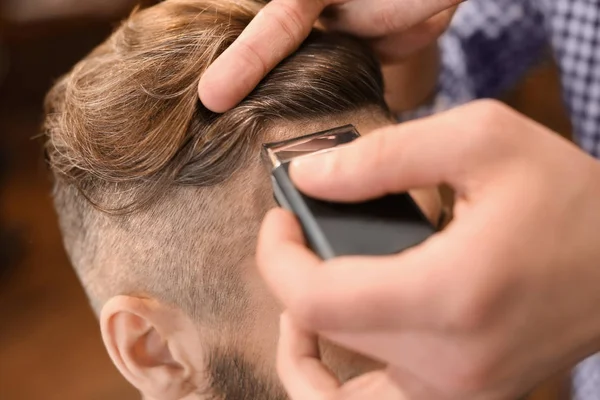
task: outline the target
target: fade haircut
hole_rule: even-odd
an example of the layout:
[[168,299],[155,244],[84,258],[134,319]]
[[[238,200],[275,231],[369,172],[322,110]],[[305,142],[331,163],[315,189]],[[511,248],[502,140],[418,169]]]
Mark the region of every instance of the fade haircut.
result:
[[47,97],[44,129],[47,155],[55,180],[54,199],[67,252],[96,310],[112,295],[123,294],[151,296],[179,307],[194,317],[209,318],[225,311],[240,312],[245,304],[244,288],[235,267],[253,254],[259,222],[273,204],[268,178],[260,158],[260,144],[274,138],[277,125],[325,119],[367,109],[387,117],[380,66],[364,44],[347,36],[314,30],[300,48],[271,72],[245,100],[232,110],[223,114],[210,113],[197,99],[197,86],[202,73],[238,36],[264,4],[250,0],[168,0],[152,7],[136,11],[104,42],[54,85]]

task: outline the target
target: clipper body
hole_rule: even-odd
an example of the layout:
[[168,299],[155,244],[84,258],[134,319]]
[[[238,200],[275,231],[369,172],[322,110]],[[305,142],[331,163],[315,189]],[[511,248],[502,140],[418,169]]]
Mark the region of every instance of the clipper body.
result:
[[431,224],[408,193],[393,194],[369,201],[357,203],[342,203],[325,201],[313,198],[302,193],[296,188],[289,176],[289,163],[296,157],[323,151],[335,151],[335,147],[351,142],[360,136],[354,127],[350,125],[332,130],[317,133],[281,142],[264,144],[264,155],[270,166],[273,187],[275,198],[279,205],[293,212],[297,217],[302,227],[307,243],[313,251],[325,260],[340,256],[361,255],[377,256],[395,254],[424,241],[436,231],[435,227]]

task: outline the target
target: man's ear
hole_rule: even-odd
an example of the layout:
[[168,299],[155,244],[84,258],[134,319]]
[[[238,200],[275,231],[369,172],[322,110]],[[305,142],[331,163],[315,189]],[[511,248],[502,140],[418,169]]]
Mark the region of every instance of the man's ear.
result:
[[197,390],[195,379],[200,371],[195,370],[201,362],[202,354],[198,332],[194,323],[180,311],[166,306],[154,300],[128,296],[117,296],[112,298],[103,306],[100,316],[101,331],[104,343],[113,362],[127,380],[142,393],[145,398],[167,400],[176,400],[184,398]]

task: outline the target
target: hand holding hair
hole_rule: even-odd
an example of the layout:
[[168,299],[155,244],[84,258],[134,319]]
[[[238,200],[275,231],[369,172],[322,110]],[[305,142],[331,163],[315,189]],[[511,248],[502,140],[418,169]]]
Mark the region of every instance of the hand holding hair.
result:
[[[368,39],[384,61],[398,58],[417,50],[427,44],[444,30],[455,7],[461,0],[394,0],[271,0],[259,13],[239,37],[204,73],[199,84],[199,95],[203,104],[212,111],[221,112],[229,110],[250,93],[254,88],[275,66],[299,47],[320,17],[323,24],[329,28]],[[398,35],[406,35],[404,39]]]
[[[264,221],[259,240],[257,257],[264,279],[288,311],[282,321],[279,356],[279,374],[293,400],[322,399],[387,398],[418,400],[441,399],[476,399],[495,400],[517,398],[551,375],[600,350],[600,248],[596,231],[600,225],[600,163],[554,133],[494,101],[479,101],[437,116],[383,129],[334,152],[300,158],[292,164],[291,175],[299,188],[309,195],[335,201],[359,201],[390,193],[445,183],[455,188],[455,218],[448,227],[420,245],[397,255],[385,257],[345,257],[323,262],[306,248],[299,225],[291,214],[280,209],[273,210]],[[387,368],[341,384],[321,365],[315,341],[318,335],[386,363]]]

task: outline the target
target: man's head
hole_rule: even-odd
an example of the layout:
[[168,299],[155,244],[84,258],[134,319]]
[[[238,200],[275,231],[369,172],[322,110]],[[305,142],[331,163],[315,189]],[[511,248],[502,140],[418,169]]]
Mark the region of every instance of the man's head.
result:
[[[378,63],[360,42],[341,35],[314,31],[301,48],[272,72],[247,99],[226,114],[215,114],[202,107],[197,98],[197,83],[203,71],[242,31],[262,6],[254,0],[169,0],[133,14],[114,34],[57,83],[48,95],[45,128],[48,156],[55,178],[55,202],[67,252],[100,318],[103,335],[109,354],[124,376],[149,399],[213,398],[218,399],[277,399],[283,396],[274,376],[273,365],[280,308],[261,283],[254,261],[255,241],[261,219],[274,204],[267,169],[261,164],[260,145],[353,122],[363,133],[391,122],[383,98],[383,85]],[[325,345],[323,353],[343,379],[371,367],[370,361]]]

